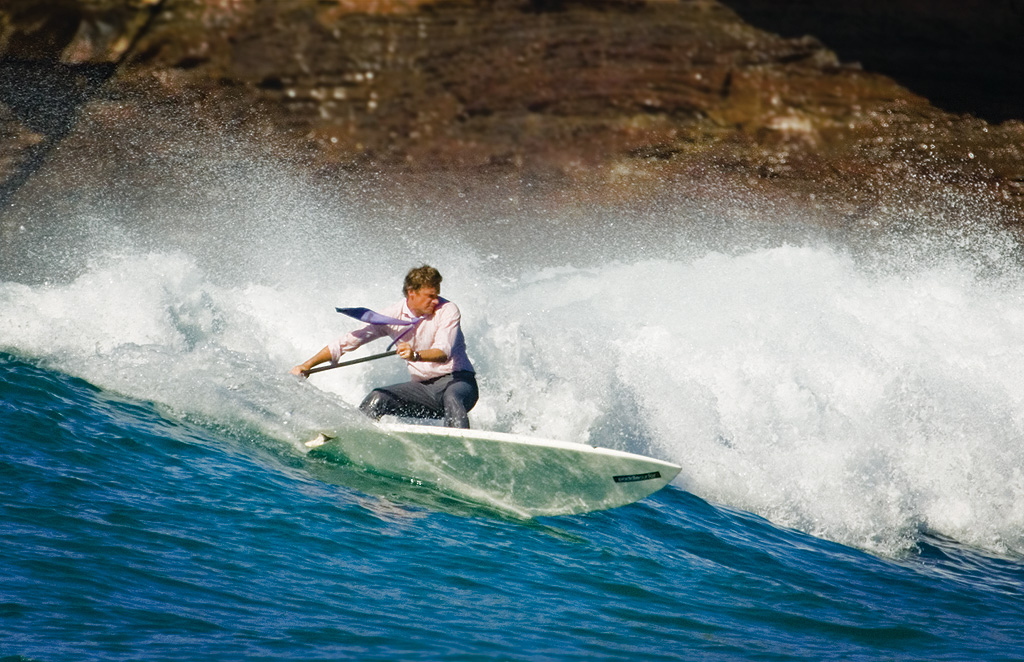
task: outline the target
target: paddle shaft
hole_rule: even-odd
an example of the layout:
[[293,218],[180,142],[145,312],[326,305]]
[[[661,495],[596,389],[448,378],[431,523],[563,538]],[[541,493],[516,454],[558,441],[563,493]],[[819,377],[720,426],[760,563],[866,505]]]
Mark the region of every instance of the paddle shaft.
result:
[[397,354],[397,350],[392,350],[386,352],[347,361],[332,365],[312,368],[305,373],[308,375],[333,369],[370,361],[383,358]]

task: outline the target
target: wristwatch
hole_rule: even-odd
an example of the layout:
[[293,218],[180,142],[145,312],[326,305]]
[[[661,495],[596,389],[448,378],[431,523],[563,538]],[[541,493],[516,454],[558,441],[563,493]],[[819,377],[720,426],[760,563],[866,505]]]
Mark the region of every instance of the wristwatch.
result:
[[420,361],[420,356],[417,350],[412,353],[412,357],[411,360],[416,362]]

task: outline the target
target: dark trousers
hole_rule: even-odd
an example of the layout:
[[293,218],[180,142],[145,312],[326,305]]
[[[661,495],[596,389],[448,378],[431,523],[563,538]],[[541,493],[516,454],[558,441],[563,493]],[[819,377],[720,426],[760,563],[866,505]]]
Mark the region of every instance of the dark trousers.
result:
[[459,371],[448,375],[420,382],[412,381],[374,389],[360,405],[360,410],[372,418],[378,419],[385,415],[405,417],[443,419],[446,427],[469,428],[468,412],[475,406],[479,394],[474,372]]

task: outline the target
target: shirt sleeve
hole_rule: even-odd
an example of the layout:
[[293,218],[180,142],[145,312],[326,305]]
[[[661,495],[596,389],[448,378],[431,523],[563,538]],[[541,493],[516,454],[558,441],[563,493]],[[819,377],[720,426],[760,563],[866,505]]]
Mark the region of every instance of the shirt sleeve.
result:
[[[331,354],[332,363],[337,363],[343,353],[351,352],[365,344],[382,337],[390,335],[393,327],[386,325],[366,325],[336,339],[328,344],[328,348]],[[398,317],[401,313],[403,303],[399,302],[382,310],[382,314],[392,317]]]
[[332,362],[337,363],[343,353],[348,353],[371,341],[387,335],[388,327],[384,325],[368,325],[351,332],[329,343],[328,347],[331,354]]
[[457,306],[448,300],[436,311],[437,321],[437,329],[430,349],[441,349],[447,357],[451,360],[453,347],[460,331],[461,313]]

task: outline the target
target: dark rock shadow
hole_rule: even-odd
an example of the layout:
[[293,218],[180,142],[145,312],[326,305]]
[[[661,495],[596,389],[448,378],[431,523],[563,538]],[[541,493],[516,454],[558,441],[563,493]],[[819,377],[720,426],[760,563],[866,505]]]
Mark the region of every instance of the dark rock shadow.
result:
[[785,37],[797,37],[811,33],[846,62],[859,62],[866,70],[884,74],[948,112],[972,114],[992,123],[1024,117],[1024,3],[994,1],[975,3],[936,2],[931,3],[865,0],[837,3],[833,0],[804,0],[796,2],[778,2],[774,0],[720,0],[750,24]]

